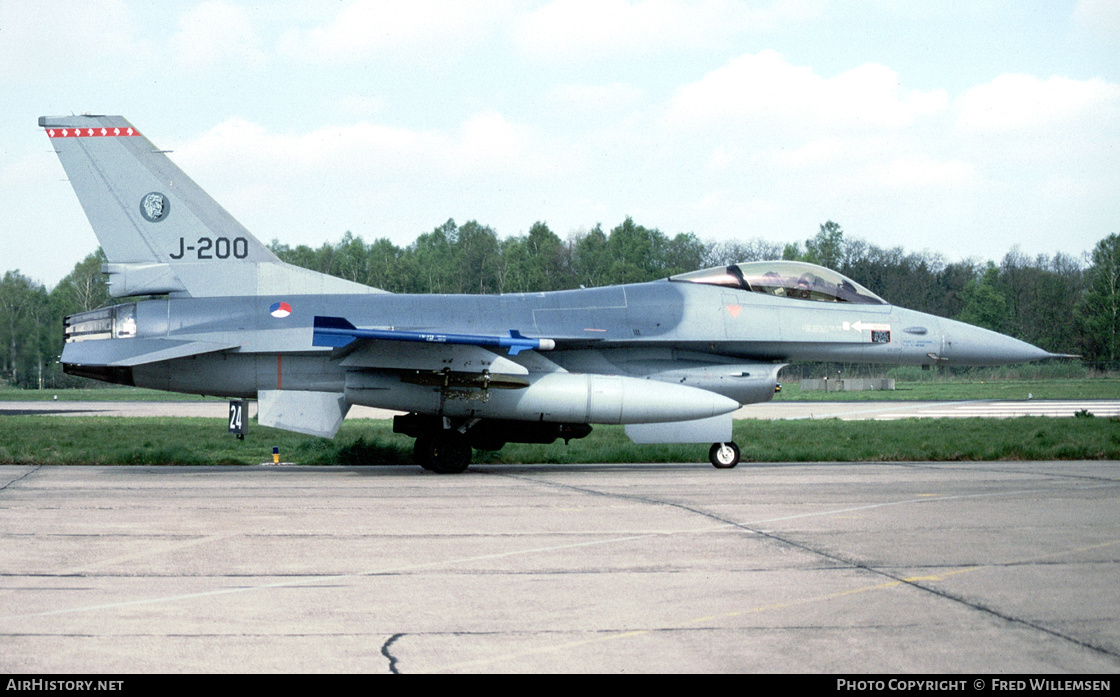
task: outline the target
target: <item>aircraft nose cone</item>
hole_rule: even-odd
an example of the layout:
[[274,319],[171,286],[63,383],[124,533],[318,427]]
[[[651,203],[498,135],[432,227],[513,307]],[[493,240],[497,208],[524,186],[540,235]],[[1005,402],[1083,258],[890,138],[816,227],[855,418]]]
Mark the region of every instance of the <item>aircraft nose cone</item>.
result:
[[989,330],[956,321],[940,319],[943,337],[943,346],[940,356],[951,365],[966,365],[979,366],[1024,363],[1050,357],[1055,355],[1023,341]]

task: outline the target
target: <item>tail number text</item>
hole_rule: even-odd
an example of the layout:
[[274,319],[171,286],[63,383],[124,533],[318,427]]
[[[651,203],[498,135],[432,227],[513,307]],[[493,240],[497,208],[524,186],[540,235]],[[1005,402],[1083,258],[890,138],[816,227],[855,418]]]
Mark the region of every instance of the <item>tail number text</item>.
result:
[[195,245],[185,245],[184,237],[180,237],[178,253],[169,254],[170,258],[175,260],[182,259],[188,253],[194,253],[197,259],[203,260],[236,258],[243,259],[248,256],[248,240],[243,237],[238,237],[231,240],[225,237],[212,238],[208,237],[200,237]]

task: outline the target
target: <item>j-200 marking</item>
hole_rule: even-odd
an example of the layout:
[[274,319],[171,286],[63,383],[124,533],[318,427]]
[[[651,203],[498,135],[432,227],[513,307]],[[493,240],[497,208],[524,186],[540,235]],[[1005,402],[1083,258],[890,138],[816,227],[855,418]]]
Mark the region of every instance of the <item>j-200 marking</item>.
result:
[[169,254],[170,258],[178,260],[183,258],[187,251],[195,252],[198,259],[208,260],[213,259],[229,259],[232,253],[233,258],[242,259],[248,257],[248,240],[243,237],[238,237],[231,240],[225,237],[212,238],[208,237],[199,237],[197,245],[185,246],[184,237],[179,237],[179,254]]

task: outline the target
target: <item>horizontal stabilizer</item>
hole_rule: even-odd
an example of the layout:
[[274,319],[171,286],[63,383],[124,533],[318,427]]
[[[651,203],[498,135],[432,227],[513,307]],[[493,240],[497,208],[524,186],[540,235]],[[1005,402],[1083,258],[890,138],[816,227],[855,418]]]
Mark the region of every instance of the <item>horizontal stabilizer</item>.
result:
[[555,348],[555,341],[548,339],[539,339],[524,337],[516,330],[510,330],[509,336],[462,334],[424,332],[387,329],[358,329],[345,318],[316,316],[314,320],[313,345],[342,348],[359,339],[380,340],[484,346],[508,347],[510,355],[516,355],[525,350],[550,350]]
[[240,344],[225,344],[212,342],[156,339],[129,338],[125,339],[74,342],[65,344],[61,362],[70,365],[130,367],[237,348]]

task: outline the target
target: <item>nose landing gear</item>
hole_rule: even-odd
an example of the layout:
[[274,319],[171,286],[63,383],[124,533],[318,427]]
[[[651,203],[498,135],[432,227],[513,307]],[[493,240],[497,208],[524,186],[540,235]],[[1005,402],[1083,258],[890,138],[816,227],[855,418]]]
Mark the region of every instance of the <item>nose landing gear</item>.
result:
[[732,442],[714,443],[711,447],[709,453],[710,462],[717,468],[722,469],[728,469],[733,468],[740,462],[740,450],[736,443]]

